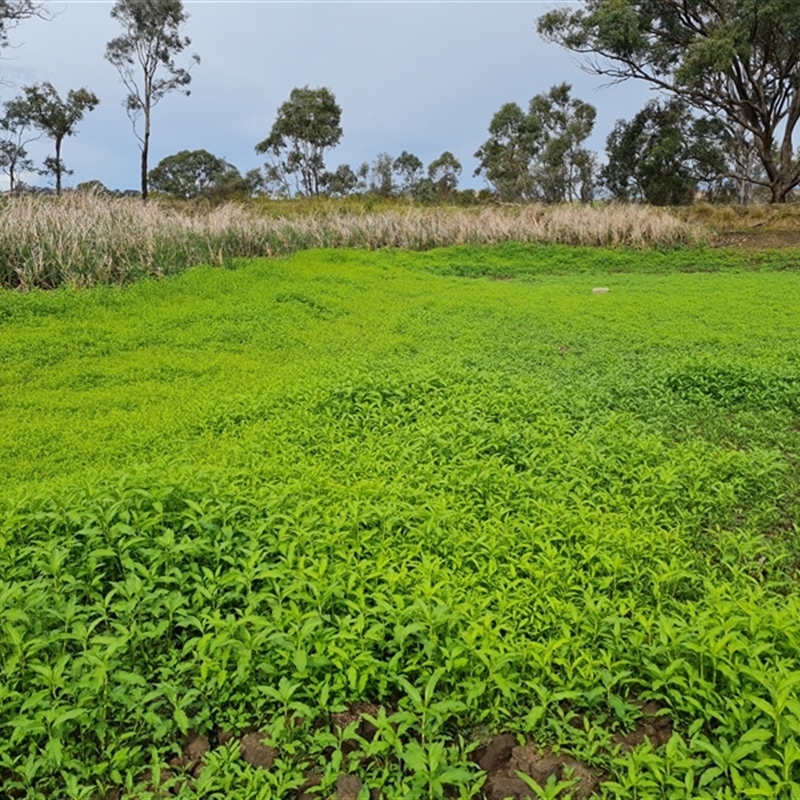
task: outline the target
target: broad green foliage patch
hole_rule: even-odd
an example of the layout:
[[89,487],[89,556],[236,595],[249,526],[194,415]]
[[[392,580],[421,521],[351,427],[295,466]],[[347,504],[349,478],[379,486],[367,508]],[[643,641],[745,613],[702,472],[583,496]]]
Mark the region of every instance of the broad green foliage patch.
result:
[[[501,784],[479,767],[481,746],[503,731],[581,765],[605,798],[800,798],[800,604],[799,600],[800,276],[783,261],[756,265],[726,252],[637,253],[509,246],[420,252],[319,251],[113,289],[0,295],[0,731],[0,793],[26,798],[103,797],[265,798],[334,797],[342,774],[389,798],[483,798]],[[532,797],[567,797],[584,786],[565,768],[540,784],[525,774]],[[241,759],[240,740],[258,730],[271,749],[272,768],[262,770]],[[198,733],[210,739],[200,770],[185,749]],[[648,714],[656,714],[663,736],[640,735]]]

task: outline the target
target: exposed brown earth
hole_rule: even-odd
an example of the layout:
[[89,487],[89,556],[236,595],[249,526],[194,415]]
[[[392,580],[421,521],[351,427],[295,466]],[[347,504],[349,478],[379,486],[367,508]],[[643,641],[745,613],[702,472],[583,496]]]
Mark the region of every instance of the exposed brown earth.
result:
[[[584,800],[598,794],[605,776],[602,771],[583,763],[568,752],[541,745],[531,738],[523,738],[503,732],[473,750],[471,758],[487,776],[477,800],[526,800],[538,797],[530,782],[544,788],[549,781],[570,784],[559,796],[573,800]],[[175,757],[156,775],[150,769],[142,774],[139,783],[157,796],[165,798],[176,795],[186,781],[191,782],[201,774],[205,756],[217,746],[225,746],[235,737],[230,731],[220,731],[212,738],[191,731],[180,755]],[[631,731],[610,735],[612,751],[628,752],[647,741],[655,749],[667,744],[673,733],[673,726],[665,708],[656,702],[636,702],[641,709],[641,716]],[[330,730],[339,737],[349,726],[362,740],[371,741],[378,731],[368,718],[375,718],[383,711],[392,714],[391,710],[373,703],[358,703],[330,716]],[[267,732],[250,730],[239,737],[239,750],[242,760],[254,769],[272,770],[280,754],[279,750],[270,745]],[[335,791],[328,800],[357,800],[365,786],[357,774],[344,773],[338,776]],[[324,776],[316,769],[312,769],[306,774],[304,783],[297,791],[297,800],[323,800],[318,790]],[[358,741],[347,739],[340,744],[347,754],[356,752]],[[119,788],[107,795],[105,800],[122,800],[124,793]],[[575,715],[570,723],[582,729],[587,720],[581,715]],[[371,800],[382,800],[381,790],[373,789],[370,793]]]

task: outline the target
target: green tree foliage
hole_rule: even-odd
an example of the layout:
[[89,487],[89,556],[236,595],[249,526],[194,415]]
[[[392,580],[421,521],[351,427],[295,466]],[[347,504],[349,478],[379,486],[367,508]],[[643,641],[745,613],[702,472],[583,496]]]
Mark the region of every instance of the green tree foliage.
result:
[[184,199],[193,199],[201,197],[223,198],[238,194],[250,194],[251,187],[235,166],[203,149],[191,151],[184,150],[164,158],[148,173],[151,189]]
[[0,120],[0,169],[9,179],[9,191],[13,193],[18,188],[18,177],[21,172],[32,171],[34,167],[34,163],[28,156],[26,145],[38,137],[31,134],[31,121],[24,99],[19,98],[4,104],[5,113]]
[[[105,57],[117,69],[128,92],[125,105],[141,150],[141,194],[145,201],[148,195],[148,163],[151,129],[152,108],[168,93],[178,91],[189,95],[190,71],[175,64],[174,56],[184,50],[192,41],[181,34],[181,28],[187,19],[181,0],[117,0],[110,15],[122,25],[123,34],[107,43]],[[193,54],[191,63],[199,63],[199,57]],[[142,123],[141,132],[138,125],[141,119]]]
[[538,120],[525,113],[517,103],[505,103],[493,117],[489,126],[490,138],[474,153],[480,163],[473,174],[483,175],[504,202],[535,198],[535,187],[530,167],[540,148],[541,127]]
[[438,200],[445,201],[449,199],[458,186],[458,180],[462,170],[462,165],[450,151],[446,151],[428,165],[428,179]]
[[602,168],[602,180],[615,199],[623,201],[643,201],[655,205],[679,205],[692,203],[701,182],[708,187],[719,183],[719,177],[728,171],[721,140],[724,133],[721,125],[705,119],[694,119],[685,103],[673,100],[665,103],[651,101],[629,121],[619,120],[606,141],[608,163]]
[[800,183],[800,163],[793,142],[800,115],[800,4],[795,0],[694,0],[690,3],[660,0],[583,0],[580,8],[561,8],[549,12],[538,19],[538,31],[547,39],[586,56],[585,69],[616,81],[639,78],[681,99],[707,116],[725,119],[731,127],[744,129],[754,144],[765,173],[758,182],[769,188],[772,202],[784,202],[792,189]]
[[393,158],[387,153],[380,153],[370,166],[368,192],[371,194],[382,197],[390,197],[394,194],[395,188],[393,177]]
[[546,202],[570,202],[578,200],[588,203],[593,198],[595,165],[594,154],[582,146],[592,132],[596,116],[596,109],[588,103],[570,97],[571,87],[567,82],[552,87],[548,93],[536,95],[531,101],[529,115],[531,122],[539,127],[541,147],[532,171],[538,194]]
[[408,196],[412,196],[423,177],[423,162],[415,155],[404,150],[394,161],[392,165],[392,170],[399,180],[399,184],[398,189],[401,194]]
[[88,194],[104,196],[111,196],[112,194],[106,186],[98,179],[91,179],[91,180],[79,183],[75,186],[75,191],[81,194]]
[[332,172],[325,172],[322,177],[322,183],[326,192],[334,196],[344,197],[352,193],[358,184],[358,177],[349,164],[341,164]]
[[77,125],[88,111],[93,110],[99,103],[97,96],[85,88],[69,91],[66,99],[62,99],[52,84],[47,82],[23,88],[23,96],[6,104],[7,114],[19,124],[27,124],[40,131],[54,142],[55,154],[45,159],[45,173],[55,176],[57,196],[61,194],[62,176],[69,173],[61,157],[62,143],[65,138],[75,134]]
[[587,201],[592,199],[594,188],[595,158],[583,145],[593,128],[597,110],[592,105],[571,97],[571,85],[564,83],[532,97],[527,114],[515,103],[507,103],[494,115],[489,127],[490,138],[474,153],[480,162],[475,174],[482,174],[503,200],[511,201],[538,199],[548,202]]
[[292,89],[289,99],[280,106],[269,136],[254,147],[258,154],[270,154],[274,160],[272,167],[285,176],[290,175],[295,177],[298,189],[307,196],[319,196],[323,186],[322,176],[325,172],[324,153],[338,144],[343,133],[341,125],[341,109],[331,91],[324,87],[313,89],[306,87]]

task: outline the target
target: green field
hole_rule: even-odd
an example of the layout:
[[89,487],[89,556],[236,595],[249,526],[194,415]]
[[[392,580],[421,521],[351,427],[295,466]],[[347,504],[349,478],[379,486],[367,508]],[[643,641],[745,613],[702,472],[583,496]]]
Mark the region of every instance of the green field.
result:
[[[800,798],[800,273],[794,255],[748,255],[715,250],[633,251],[506,245],[429,251],[312,251],[120,287],[0,294],[0,796],[15,798],[308,798],[351,797],[422,798],[537,797],[680,798]],[[252,731],[268,744],[269,769],[242,759],[241,738]],[[506,750],[490,764],[487,742]]]

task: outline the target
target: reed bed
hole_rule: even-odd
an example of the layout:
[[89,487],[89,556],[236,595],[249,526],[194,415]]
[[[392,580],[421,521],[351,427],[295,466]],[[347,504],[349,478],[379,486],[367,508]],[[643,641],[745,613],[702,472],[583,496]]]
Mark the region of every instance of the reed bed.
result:
[[268,217],[244,206],[232,204],[190,214],[156,202],[145,204],[135,200],[78,195],[60,198],[13,197],[0,204],[0,285],[20,289],[128,283],[141,277],[171,275],[197,264],[224,266],[236,258],[285,255],[311,248],[362,248],[372,250],[389,247],[419,250],[463,244],[495,244],[507,242],[646,248],[695,245],[704,239],[701,227],[678,219],[667,211],[635,206],[508,206],[474,209],[410,207],[343,215],[336,208],[290,219]]

